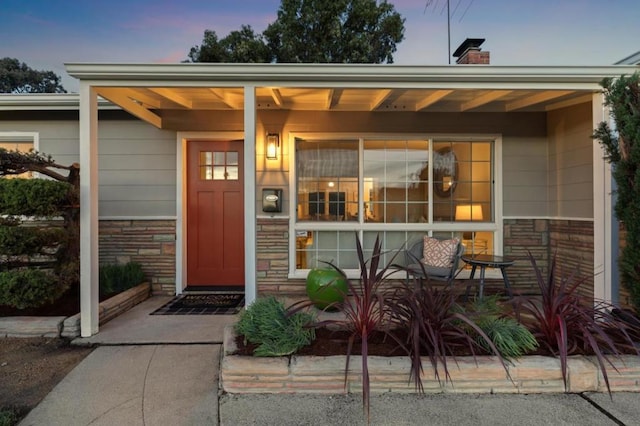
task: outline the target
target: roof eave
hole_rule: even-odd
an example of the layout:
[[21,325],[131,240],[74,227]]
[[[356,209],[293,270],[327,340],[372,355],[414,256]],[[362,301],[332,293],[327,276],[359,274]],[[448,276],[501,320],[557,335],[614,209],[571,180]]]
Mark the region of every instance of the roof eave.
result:
[[233,64],[227,63],[127,64],[67,63],[66,68],[70,76],[96,84],[110,82],[177,82],[194,84],[200,82],[244,85],[248,84],[265,85],[273,84],[302,85],[306,86],[310,84],[340,86],[355,83],[373,86],[439,83],[440,84],[506,83],[521,84],[525,83],[538,84],[584,83],[597,85],[604,77],[617,77],[624,74],[630,74],[638,70],[638,66],[628,65],[600,66],[528,66],[458,65],[430,66],[375,64]]

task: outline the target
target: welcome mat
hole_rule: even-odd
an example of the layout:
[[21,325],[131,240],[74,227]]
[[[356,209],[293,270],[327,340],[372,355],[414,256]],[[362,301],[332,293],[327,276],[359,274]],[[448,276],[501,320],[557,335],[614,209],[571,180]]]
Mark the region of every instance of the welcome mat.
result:
[[220,294],[208,294],[200,295],[190,294],[177,296],[163,306],[151,313],[151,315],[214,315],[235,314],[239,312],[244,305],[244,294],[230,294],[222,293]]

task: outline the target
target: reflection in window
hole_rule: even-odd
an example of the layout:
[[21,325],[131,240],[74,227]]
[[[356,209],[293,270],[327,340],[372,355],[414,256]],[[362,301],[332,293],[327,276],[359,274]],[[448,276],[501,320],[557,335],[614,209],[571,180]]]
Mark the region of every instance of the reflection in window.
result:
[[[493,195],[493,140],[448,140],[384,139],[361,138],[357,139],[306,140],[299,139],[295,141],[296,199],[296,269],[314,268],[323,262],[330,262],[345,269],[358,269],[355,236],[360,235],[367,260],[376,236],[381,236],[385,253],[381,263],[388,263],[397,249],[427,234],[446,238],[459,237],[470,253],[493,253],[495,228],[488,229],[486,223],[494,223]],[[400,264],[405,260],[402,256],[393,261]]]
[[358,221],[358,148],[359,142],[355,140],[336,140],[322,141],[298,140],[296,144],[297,200],[297,219],[304,221]]

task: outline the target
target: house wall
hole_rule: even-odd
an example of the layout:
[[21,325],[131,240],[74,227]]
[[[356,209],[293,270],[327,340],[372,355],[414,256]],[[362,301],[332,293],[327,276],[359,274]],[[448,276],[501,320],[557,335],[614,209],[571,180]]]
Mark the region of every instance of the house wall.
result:
[[591,136],[593,132],[593,124],[591,103],[586,103],[548,112],[548,148],[549,174],[548,183],[550,216],[566,218],[593,218],[593,146],[594,142]]
[[[102,111],[100,115],[98,134],[99,142],[99,225],[100,263],[118,263],[133,261],[141,263],[146,276],[151,283],[154,294],[175,294],[175,270],[176,160],[176,134],[172,131],[161,130],[118,111]],[[78,114],[73,112],[48,111],[28,114],[0,114],[0,132],[7,131],[37,132],[39,136],[39,151],[51,155],[59,164],[67,165],[79,161],[79,133]]]

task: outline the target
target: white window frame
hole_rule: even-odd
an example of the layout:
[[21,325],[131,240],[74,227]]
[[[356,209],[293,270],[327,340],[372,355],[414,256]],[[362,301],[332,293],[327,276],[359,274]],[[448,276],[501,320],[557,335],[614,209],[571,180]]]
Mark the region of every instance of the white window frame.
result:
[[[31,143],[34,151],[39,151],[39,132],[8,131],[0,131],[0,143],[9,143],[13,142],[20,143]],[[34,172],[32,176],[34,178],[40,177],[38,172]]]
[[[493,203],[494,221],[474,224],[474,230],[493,232],[493,250],[496,255],[501,255],[503,251],[503,202],[502,169],[502,134],[438,134],[366,133],[320,133],[290,132],[287,139],[289,155],[289,211],[293,213],[289,214],[289,264],[288,279],[305,279],[310,269],[296,269],[296,231],[310,230],[315,231],[353,231],[354,222],[297,222],[297,185],[295,143],[297,139],[329,140],[334,139],[352,139],[360,141],[360,152],[364,140],[379,139],[412,139],[428,141],[431,147],[434,141],[446,139],[453,141],[493,141],[494,147],[493,169],[494,183],[493,188],[494,192]],[[397,225],[385,223],[371,223],[362,228],[362,224],[358,223],[360,237],[364,231],[390,231],[389,226],[398,226],[398,231],[423,232],[430,235],[434,232],[445,232],[468,231],[468,225],[452,222],[405,223]],[[502,278],[499,270],[487,269],[485,277],[489,279]],[[349,278],[359,278],[358,271],[352,270],[345,270]],[[459,274],[457,278],[467,278],[471,272],[465,269]],[[362,193],[364,183],[359,179],[359,193]],[[429,216],[432,217],[433,204],[429,203]],[[360,163],[362,162],[362,157],[359,152]],[[360,171],[364,165],[359,164]],[[360,195],[359,204],[363,202]],[[430,163],[432,154],[430,149]],[[430,188],[430,194],[434,190]]]

